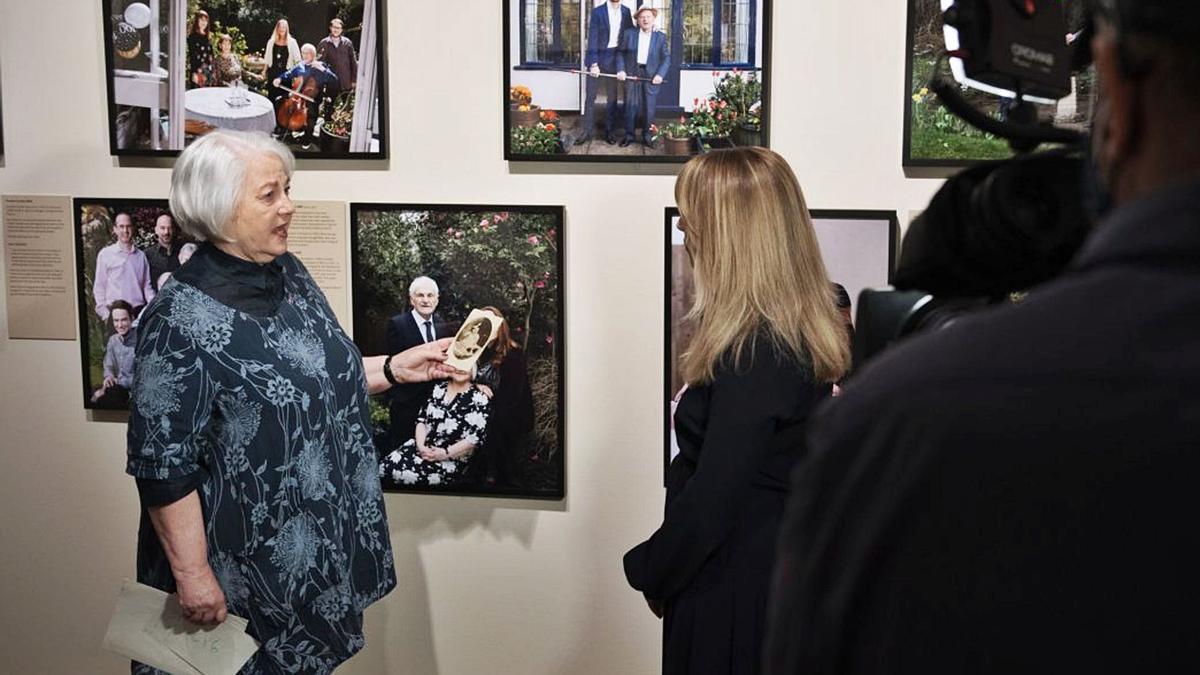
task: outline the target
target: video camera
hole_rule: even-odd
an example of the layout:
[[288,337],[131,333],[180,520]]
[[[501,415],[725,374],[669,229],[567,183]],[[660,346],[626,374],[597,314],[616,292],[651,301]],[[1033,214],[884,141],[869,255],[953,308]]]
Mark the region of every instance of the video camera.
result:
[[[1013,159],[978,163],[947,180],[924,213],[911,223],[902,246],[892,289],[862,291],[858,301],[853,349],[855,369],[894,342],[911,334],[944,327],[966,313],[1020,296],[1023,291],[1058,274],[1067,265],[1092,227],[1084,205],[1085,133],[1040,121],[1033,102],[1052,103],[1071,92],[1071,74],[1090,65],[1089,25],[1069,37],[1061,0],[941,0],[946,48],[953,80],[942,76],[936,66],[929,87],[947,109],[971,125],[1006,140],[1016,154]],[[959,90],[965,86],[1014,100],[1003,121],[974,108]],[[1044,142],[1060,147],[1033,153]]]

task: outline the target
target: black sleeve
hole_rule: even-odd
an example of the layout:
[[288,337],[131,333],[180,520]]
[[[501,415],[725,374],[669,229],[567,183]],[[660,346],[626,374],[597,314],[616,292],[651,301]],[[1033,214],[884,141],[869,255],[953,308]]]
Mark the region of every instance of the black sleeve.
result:
[[399,353],[402,349],[402,345],[399,328],[397,327],[398,321],[394,318],[388,320],[386,328],[386,341],[388,353],[393,354]]
[[141,505],[144,508],[164,506],[175,502],[185,497],[204,483],[207,477],[207,471],[201,469],[189,475],[174,479],[167,479],[163,480],[142,478],[135,478]]
[[711,554],[725,541],[735,524],[779,422],[794,417],[799,407],[810,405],[815,393],[810,370],[781,360],[768,350],[759,350],[758,358],[741,372],[726,367],[719,370],[711,386],[707,425],[695,473],[668,507],[664,522],[651,537],[628,552],[624,559],[624,569],[630,585],[652,599],[669,599],[686,587]]
[[489,361],[482,361],[483,365],[479,366],[478,370],[472,381],[476,384],[485,385],[491,388],[494,394],[498,394],[502,380],[500,370]]

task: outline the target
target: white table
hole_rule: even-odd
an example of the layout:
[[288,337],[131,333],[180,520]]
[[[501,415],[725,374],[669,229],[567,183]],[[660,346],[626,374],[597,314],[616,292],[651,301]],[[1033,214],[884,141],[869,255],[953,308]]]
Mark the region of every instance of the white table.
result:
[[265,96],[249,91],[243,91],[249,99],[249,104],[241,107],[233,107],[225,101],[235,93],[232,87],[204,87],[185,91],[185,106],[188,118],[200,120],[218,128],[246,131],[259,131],[271,134],[275,127],[275,112],[272,104]]

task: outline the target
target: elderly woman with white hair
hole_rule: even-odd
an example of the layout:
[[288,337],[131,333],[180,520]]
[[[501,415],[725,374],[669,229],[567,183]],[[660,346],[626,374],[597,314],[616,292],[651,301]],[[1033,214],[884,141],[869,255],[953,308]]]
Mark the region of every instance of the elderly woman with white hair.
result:
[[[179,225],[201,245],[140,316],[128,438],[128,472],[136,477],[144,512],[138,545],[138,581],[178,594],[184,617],[199,624],[221,622],[229,611],[250,621],[247,630],[262,646],[241,672],[327,673],[363,647],[362,611],[395,587],[395,576],[366,397],[401,382],[428,381],[455,372],[442,364],[449,339],[418,346],[397,355],[364,358],[338,324],[324,296],[300,262],[287,251],[288,230],[294,207],[289,194],[294,161],[287,148],[265,135],[220,131],[205,136],[182,152],[172,175],[170,203]],[[149,667],[135,663],[134,672],[150,672]]]

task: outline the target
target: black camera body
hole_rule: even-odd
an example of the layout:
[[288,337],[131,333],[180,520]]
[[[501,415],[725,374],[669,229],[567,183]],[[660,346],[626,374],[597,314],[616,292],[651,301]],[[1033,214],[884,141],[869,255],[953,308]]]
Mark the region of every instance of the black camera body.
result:
[[1070,94],[1072,51],[1066,40],[1066,22],[1060,0],[956,0],[943,15],[943,22],[957,30],[959,43],[957,56],[962,59],[964,71],[968,78],[991,86],[1049,99],[1058,99]]
[[958,318],[991,304],[1008,301],[1013,295],[1057,276],[1069,263],[1091,230],[1092,220],[1085,206],[1082,177],[1087,163],[1078,150],[1067,148],[1025,155],[1008,160],[982,163],[967,169],[945,183],[922,214],[908,227],[894,277],[895,290],[864,290],[858,299],[852,361],[858,366],[900,338],[949,326]]

